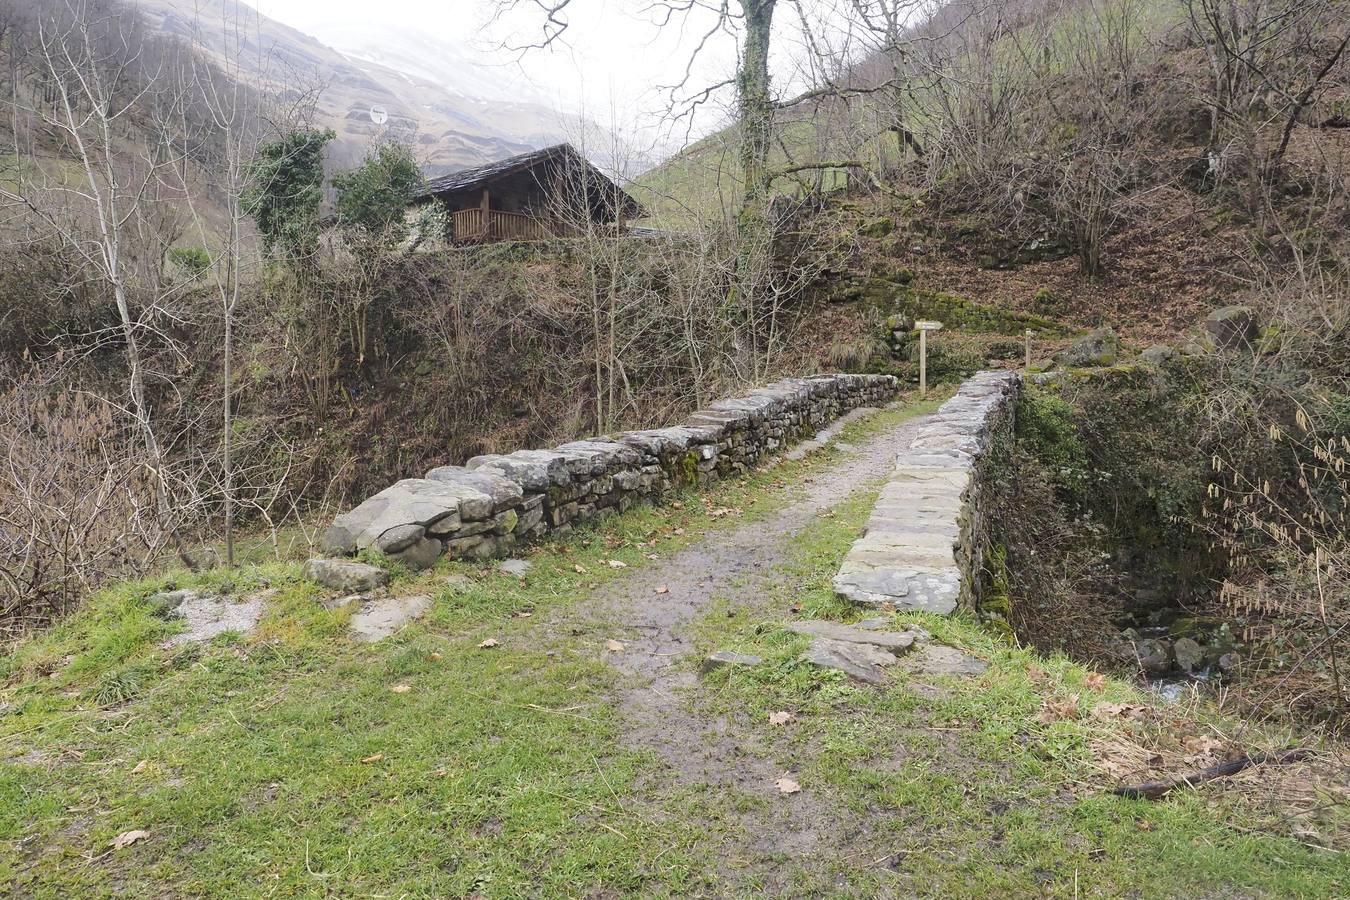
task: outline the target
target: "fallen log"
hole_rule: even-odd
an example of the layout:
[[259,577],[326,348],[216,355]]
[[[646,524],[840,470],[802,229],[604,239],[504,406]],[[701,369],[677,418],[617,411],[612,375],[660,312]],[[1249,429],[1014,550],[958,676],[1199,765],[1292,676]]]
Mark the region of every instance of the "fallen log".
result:
[[1292,749],[1270,754],[1256,753],[1223,763],[1182,776],[1130,786],[1119,786],[1112,791],[1116,795],[1134,799],[1158,799],[1178,787],[1190,787],[1205,781],[1231,776],[1253,766],[1269,764],[1274,765],[1294,763],[1307,757],[1312,752],[1307,749]]

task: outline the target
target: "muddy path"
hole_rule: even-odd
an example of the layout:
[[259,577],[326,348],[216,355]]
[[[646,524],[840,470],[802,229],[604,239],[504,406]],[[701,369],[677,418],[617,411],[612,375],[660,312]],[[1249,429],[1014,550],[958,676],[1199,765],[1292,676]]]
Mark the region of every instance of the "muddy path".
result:
[[801,481],[789,503],[763,517],[712,533],[668,559],[659,560],[599,589],[592,601],[570,612],[566,624],[595,634],[616,633],[624,635],[624,651],[606,656],[626,677],[618,703],[625,722],[625,746],[656,754],[666,765],[657,783],[642,786],[655,806],[677,795],[724,806],[730,824],[719,847],[730,890],[753,885],[788,890],[793,871],[827,869],[822,864],[855,846],[867,822],[807,788],[784,803],[774,782],[797,767],[789,746],[768,746],[737,718],[701,711],[700,691],[708,689],[697,672],[692,626],[719,601],[772,617],[766,598],[782,580],[781,565],[790,558],[790,540],[819,515],[859,490],[878,486],[894,465],[894,457],[928,421],[922,414],[875,433],[853,445],[834,445],[845,452]]

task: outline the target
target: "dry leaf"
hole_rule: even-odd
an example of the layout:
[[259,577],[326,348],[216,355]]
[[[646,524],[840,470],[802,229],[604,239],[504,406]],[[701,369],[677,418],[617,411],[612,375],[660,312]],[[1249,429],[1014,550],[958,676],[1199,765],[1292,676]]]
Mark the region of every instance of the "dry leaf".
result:
[[1044,681],[1046,674],[1045,670],[1034,664],[1027,666],[1026,673],[1029,679],[1034,683],[1038,684]]
[[685,535],[686,531],[683,527],[678,527],[673,530],[672,534],[679,536]]
[[587,569],[579,564],[573,565],[574,572],[581,574],[587,574]]
[[669,588],[665,584],[660,586],[656,587],[654,592],[657,594],[669,594]]
[[650,560],[656,560],[660,559],[659,554],[655,553],[647,553],[646,558]]
[[1209,735],[1202,735],[1198,736],[1186,736],[1181,739],[1182,746],[1190,752],[1203,755],[1223,751],[1225,746],[1223,742]]
[[429,661],[436,662],[442,661],[444,657],[442,653],[438,651],[434,651],[427,655],[427,658]]
[[139,829],[122,832],[109,843],[113,850],[117,850],[122,849],[148,837],[149,833],[147,830]]
[[684,508],[683,502],[676,500],[671,503],[672,508],[679,510]]
[[616,653],[621,652],[625,649],[625,645],[621,642],[613,639],[606,640],[606,649],[610,652],[614,652]]
[[1085,683],[1088,688],[1094,691],[1102,691],[1106,682],[1106,677],[1102,674],[1093,672],[1087,675],[1085,679]]
[[775,785],[781,794],[788,795],[796,793],[801,791],[801,787],[796,781],[785,775],[775,781]]
[[627,567],[627,563],[620,560],[612,559],[607,561],[607,565],[612,568],[618,569]]
[[1072,695],[1066,699],[1046,698],[1036,720],[1047,725],[1065,719],[1073,719],[1077,717],[1077,711],[1078,695]]
[[148,760],[141,760],[132,768],[130,774],[135,775],[144,772],[148,766]]
[[1138,819],[1135,823],[1139,831],[1151,832],[1154,827],[1151,822],[1145,819]]
[[499,641],[493,638],[489,638],[481,642],[478,646],[481,649],[493,648],[499,646]]
[[515,618],[528,618],[532,617],[532,612],[528,611],[524,611],[515,613]]
[[382,760],[385,756],[381,753],[377,753],[361,759],[360,762],[363,764],[370,764]]
[[402,694],[410,692],[412,689],[410,685],[406,684],[398,684],[390,688],[391,692],[398,694]]
[[1099,718],[1127,718],[1138,719],[1143,718],[1146,708],[1140,705],[1109,702],[1103,702],[1096,705],[1092,710],[1092,716]]
[[770,714],[769,719],[770,724],[777,725],[784,725],[796,718],[790,712],[784,711],[778,711]]

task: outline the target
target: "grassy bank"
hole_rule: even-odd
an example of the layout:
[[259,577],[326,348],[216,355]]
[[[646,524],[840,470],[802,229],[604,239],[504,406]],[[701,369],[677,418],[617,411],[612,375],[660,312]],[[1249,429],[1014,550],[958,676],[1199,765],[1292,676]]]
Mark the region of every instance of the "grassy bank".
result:
[[[756,890],[725,867],[727,846],[743,839],[728,811],[762,801],[730,792],[656,789],[661,761],[625,744],[608,641],[623,637],[622,622],[593,621],[585,630],[555,624],[597,589],[717,532],[774,513],[812,472],[847,463],[848,450],[832,449],[665,507],[635,509],[592,532],[537,549],[526,577],[508,577],[494,566],[444,562],[429,574],[399,573],[394,591],[435,597],[429,616],[380,643],[356,645],[345,638],[349,611],[323,609],[318,591],[286,563],[190,578],[180,574],[104,591],[80,615],[5,655],[0,702],[0,881],[17,895],[52,896],[571,896],[727,894]],[[1020,894],[1337,896],[1349,885],[1342,856],[1311,846],[1252,814],[1244,798],[1219,789],[1152,804],[1110,798],[1096,743],[1134,733],[1135,720],[1084,715],[1046,724],[1037,720],[1047,701],[1077,693],[1103,702],[1142,703],[1131,687],[1108,681],[1089,689],[1089,673],[1061,659],[1041,660],[960,619],[924,622],[943,639],[989,659],[990,672],[975,681],[901,679],[877,692],[797,663],[801,639],[779,629],[787,605],[800,604],[802,613],[856,618],[829,595],[828,578],[871,506],[867,491],[846,499],[794,539],[775,595],[715,605],[694,631],[695,650],[677,664],[695,666],[702,650],[732,646],[763,653],[769,662],[753,671],[708,676],[688,702],[789,759],[802,786],[868,823],[856,850],[827,871],[801,871],[794,882],[804,892],[983,897],[996,889]],[[257,632],[171,650],[158,647],[178,626],[156,618],[144,597],[169,582],[217,587],[228,578],[235,593],[275,588]],[[843,442],[855,442],[932,404],[877,415],[844,431]],[[792,711],[787,727],[767,724],[769,711]],[[147,834],[119,850],[114,838],[136,830]]]

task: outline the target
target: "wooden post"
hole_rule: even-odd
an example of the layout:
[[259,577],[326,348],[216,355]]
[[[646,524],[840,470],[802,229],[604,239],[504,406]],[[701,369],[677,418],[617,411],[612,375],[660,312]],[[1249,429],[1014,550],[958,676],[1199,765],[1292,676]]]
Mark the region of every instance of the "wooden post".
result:
[[1033,333],[1031,329],[1026,329],[1025,334],[1025,368],[1029,371],[1032,364],[1032,349],[1031,342]]
[[920,352],[919,369],[921,398],[925,398],[927,391],[926,376],[927,332],[939,330],[943,327],[941,322],[920,320],[915,322],[914,328],[920,332]]
[[920,385],[921,399],[926,397],[926,341],[927,330],[920,330]]
[[480,206],[481,212],[481,219],[482,237],[486,238],[490,237],[490,199],[489,188],[485,185],[482,189],[482,193]]

